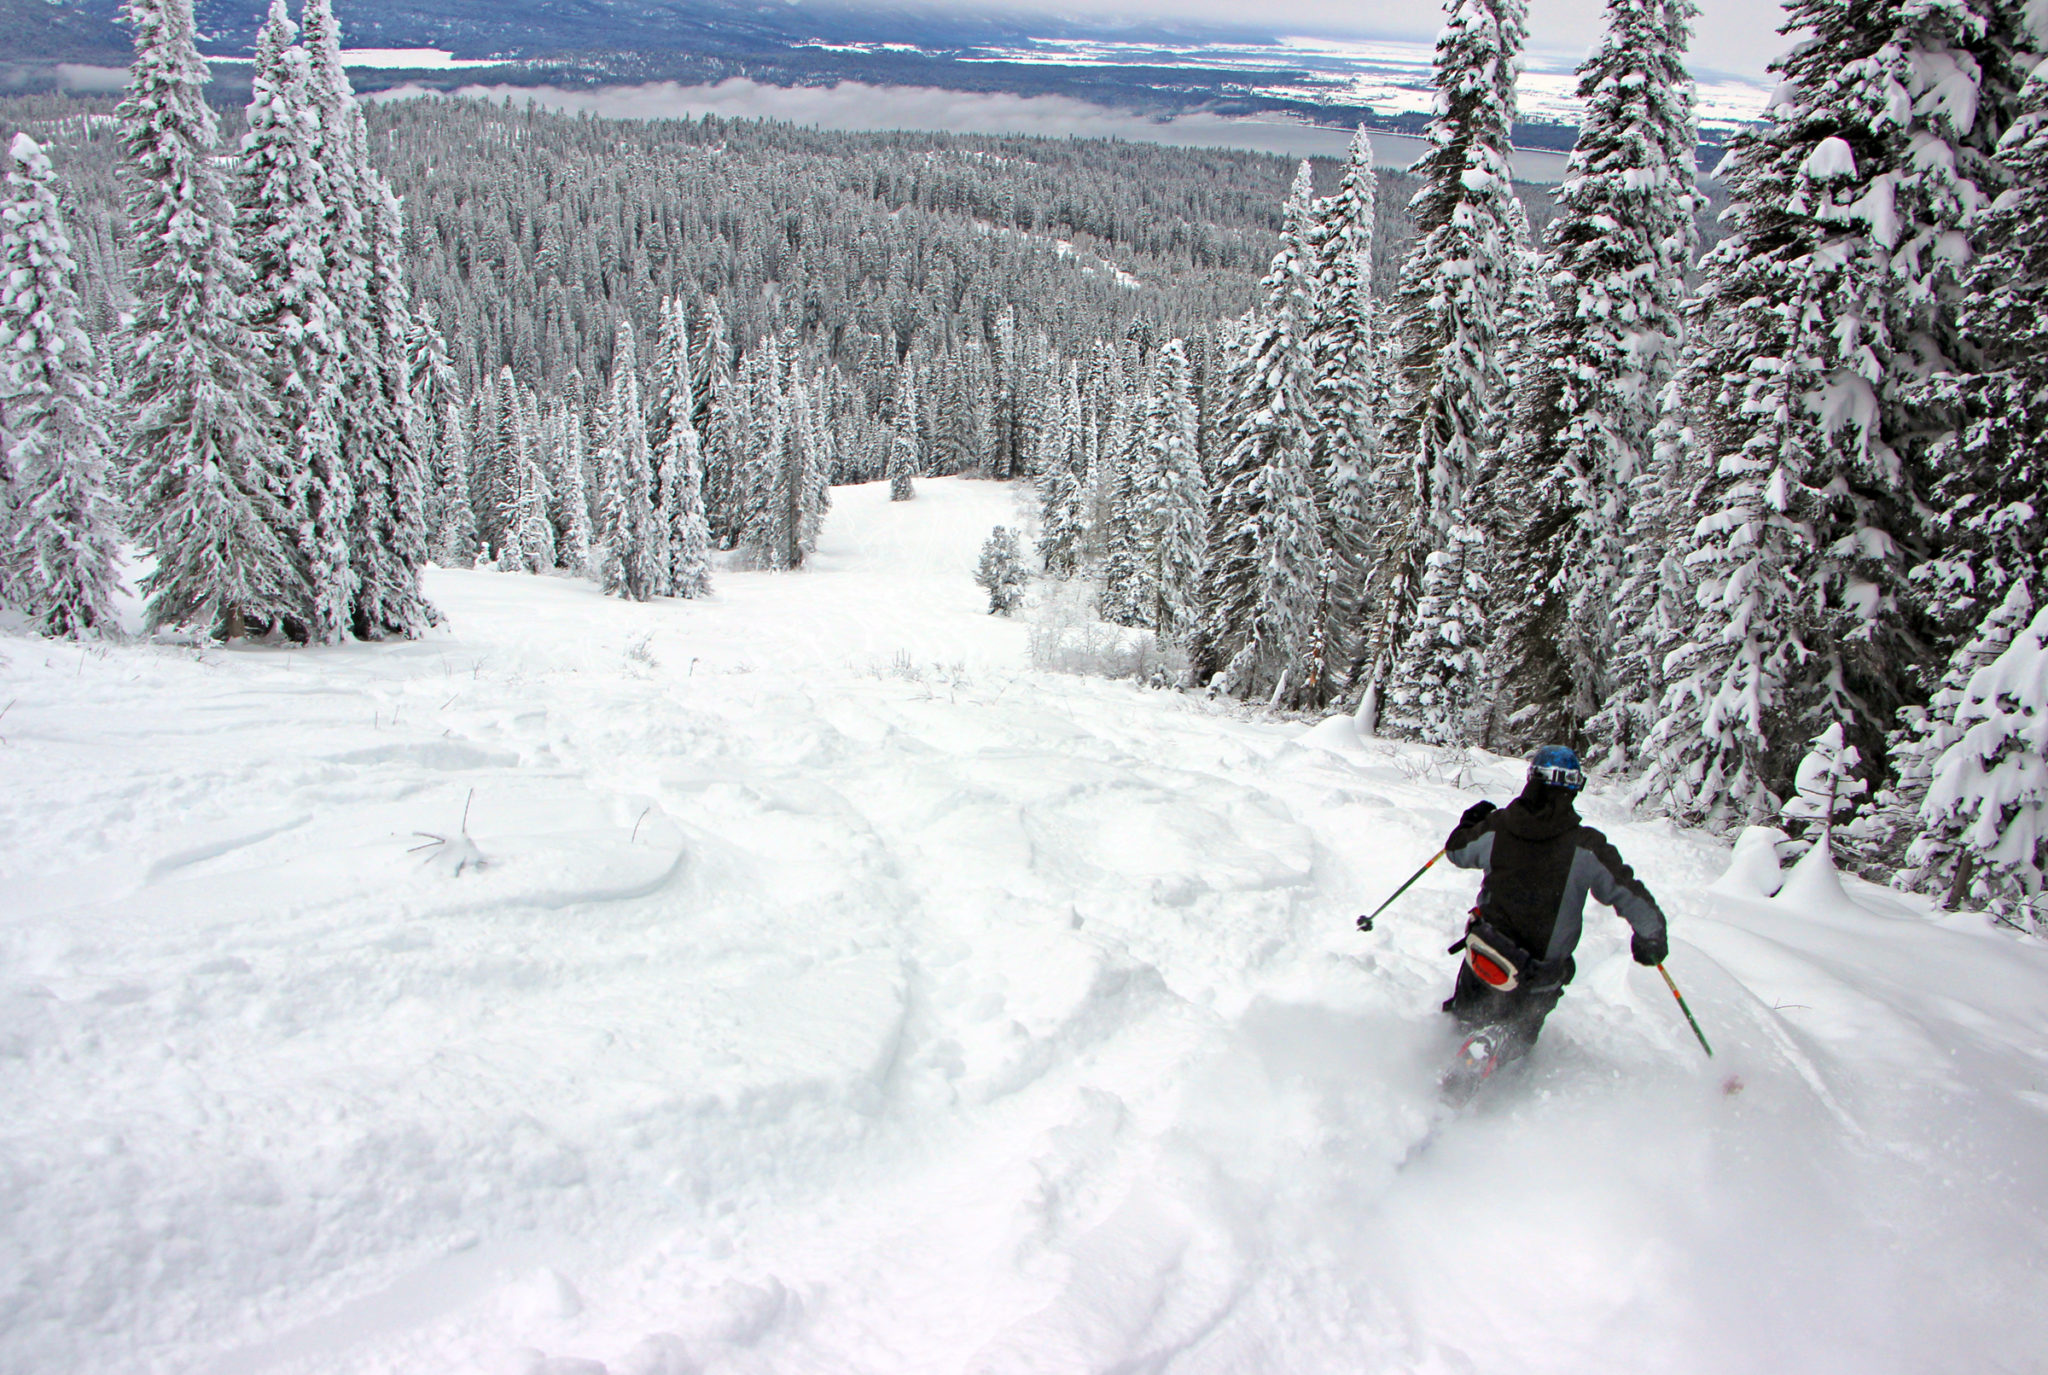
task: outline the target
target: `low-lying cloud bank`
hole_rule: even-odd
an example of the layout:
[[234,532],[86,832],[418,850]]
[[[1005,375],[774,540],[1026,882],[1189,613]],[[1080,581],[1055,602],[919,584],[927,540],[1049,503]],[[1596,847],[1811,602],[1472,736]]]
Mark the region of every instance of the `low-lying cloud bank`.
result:
[[[1344,155],[1351,137],[1346,132],[1273,119],[1235,119],[1199,113],[1158,120],[1065,97],[967,93],[922,87],[880,87],[847,82],[830,87],[778,87],[732,78],[711,87],[666,83],[584,90],[498,85],[462,86],[457,96],[523,104],[529,100],[551,110],[640,119],[695,117],[767,118],[840,131],[871,132],[904,129],[940,132],[1119,139],[1176,146],[1211,147],[1280,154],[1291,157]],[[1424,141],[1407,135],[1372,134],[1376,158],[1385,166],[1405,166],[1424,151]],[[1554,182],[1561,176],[1565,158],[1553,153],[1517,152],[1516,174],[1529,181]],[[439,93],[410,84],[375,94],[371,99],[395,99]]]

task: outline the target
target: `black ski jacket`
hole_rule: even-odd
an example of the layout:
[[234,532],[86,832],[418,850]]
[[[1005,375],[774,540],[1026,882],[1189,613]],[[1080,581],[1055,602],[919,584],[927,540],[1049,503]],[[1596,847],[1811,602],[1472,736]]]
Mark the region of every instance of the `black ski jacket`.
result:
[[1589,894],[1618,911],[1637,935],[1664,938],[1666,919],[1654,899],[1604,835],[1580,820],[1569,792],[1537,784],[1505,807],[1456,828],[1446,843],[1446,857],[1457,867],[1485,871],[1478,904],[1481,916],[1536,957],[1554,965],[1570,956],[1581,937],[1584,901]]

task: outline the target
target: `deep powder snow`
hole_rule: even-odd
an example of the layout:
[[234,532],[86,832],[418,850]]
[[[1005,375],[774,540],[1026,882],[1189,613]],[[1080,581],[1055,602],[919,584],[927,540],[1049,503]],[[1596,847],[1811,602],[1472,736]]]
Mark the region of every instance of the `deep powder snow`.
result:
[[797,574],[722,573],[712,601],[624,605],[579,582],[475,571],[430,576],[448,625],[419,643],[318,649],[70,646],[0,638],[0,1370],[240,1372],[1451,1372],[2037,1370],[2048,1336],[2048,949],[1855,881],[1802,872],[1775,899],[1768,849],[1730,870],[1728,847],[1588,802],[1673,915],[1671,966],[1719,1053],[1710,1063],[1603,908],[1526,1078],[1484,1098],[1413,1160],[1449,1037],[1436,1013],[1473,877],[1438,867],[1366,937],[1351,924],[1431,853],[1468,802],[1513,791],[1519,766],[1360,739],[1345,719],[1309,727],[1178,694],[1030,670],[1026,623],[989,617],[971,572],[990,525],[1018,523],[1023,494],[997,484],[921,480],[914,503],[841,488],[815,566]]

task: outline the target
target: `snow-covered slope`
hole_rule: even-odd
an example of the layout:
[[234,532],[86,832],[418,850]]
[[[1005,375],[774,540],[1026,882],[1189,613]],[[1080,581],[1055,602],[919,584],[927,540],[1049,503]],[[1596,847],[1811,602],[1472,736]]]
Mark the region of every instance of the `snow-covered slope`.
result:
[[970,571],[990,525],[1016,521],[1018,494],[989,483],[924,482],[910,505],[843,488],[814,568],[791,575],[725,573],[712,602],[625,606],[578,582],[446,571],[429,585],[449,624],[422,643],[304,651],[0,644],[0,1369],[25,1371],[988,1372],[1882,1372],[2039,1369],[2048,1325],[2048,950],[1860,885],[1714,890],[1727,850],[1590,803],[1674,915],[1672,968],[1719,1053],[1708,1063],[1655,975],[1629,963],[1619,921],[1600,915],[1526,1082],[1481,1103],[1411,1163],[1448,1035],[1437,1023],[1470,876],[1435,871],[1367,937],[1351,921],[1429,855],[1468,802],[1515,787],[1513,763],[1483,760],[1461,779],[1430,754],[1122,684],[1031,672],[1024,624],[987,617]]

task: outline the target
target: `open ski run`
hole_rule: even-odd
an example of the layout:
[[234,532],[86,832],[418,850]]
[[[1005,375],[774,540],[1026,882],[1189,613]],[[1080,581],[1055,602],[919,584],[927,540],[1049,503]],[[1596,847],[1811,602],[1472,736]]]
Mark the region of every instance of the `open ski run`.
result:
[[1434,1078],[1454,1042],[1437,1015],[1473,878],[1439,866],[1366,936],[1352,922],[1429,855],[1470,800],[1513,792],[1521,766],[1483,758],[1462,778],[1437,754],[1184,695],[1030,668],[1031,617],[991,618],[970,573],[989,527],[1020,522],[1024,489],[944,479],[893,505],[883,484],[841,489],[813,567],[799,574],[723,572],[711,601],[621,603],[582,581],[478,571],[429,575],[446,624],[420,641],[314,650],[0,642],[0,1369],[24,1372],[1243,1372],[2038,1371],[2048,1338],[2048,949],[1887,891],[1800,874],[1778,900],[1732,878],[1725,846],[1587,802],[1673,915],[1673,969],[1718,1050],[1708,1062],[1654,972],[1630,964],[1620,921],[1591,913],[1579,971],[1524,1078],[1490,1091],[1397,1174],[1432,1119]]

